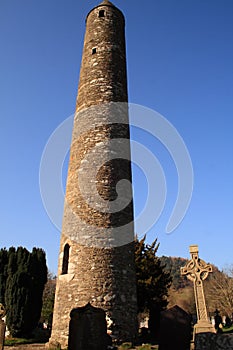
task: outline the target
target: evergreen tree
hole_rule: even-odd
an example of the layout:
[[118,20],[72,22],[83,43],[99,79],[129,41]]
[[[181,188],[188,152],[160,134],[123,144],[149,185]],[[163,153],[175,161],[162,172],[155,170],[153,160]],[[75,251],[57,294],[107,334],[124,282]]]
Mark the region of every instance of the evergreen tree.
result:
[[7,272],[8,276],[15,273],[17,269],[16,253],[16,249],[14,247],[10,247],[8,253],[8,259]]
[[149,328],[154,332],[154,328],[158,321],[160,312],[166,307],[168,303],[167,299],[168,295],[168,290],[171,284],[171,278],[170,273],[165,271],[165,266],[161,264],[160,258],[156,256],[159,245],[156,240],[150,244],[145,243],[146,235],[144,238],[139,241],[138,238],[135,242],[135,257],[136,269],[137,287],[138,309],[139,312],[142,312],[146,310],[149,312],[150,320]]
[[8,256],[8,252],[5,247],[4,249],[0,249],[0,303],[2,303],[5,307],[5,293],[7,277]]
[[8,276],[6,286],[5,297],[7,312],[7,326],[12,336],[21,337],[29,337],[33,329],[37,326],[40,316],[42,305],[42,298],[44,286],[47,278],[47,269],[44,251],[34,247],[32,253],[28,252],[26,248],[19,247],[16,252],[15,248],[10,248],[9,252],[8,269]]
[[33,248],[32,255],[31,253],[30,260],[29,269],[29,273],[31,277],[32,285],[32,289],[31,304],[33,308],[34,311],[32,316],[31,319],[32,324],[36,326],[40,317],[42,308],[42,302],[44,287],[47,281],[47,272],[48,274],[46,263],[45,254],[43,250],[39,249]]

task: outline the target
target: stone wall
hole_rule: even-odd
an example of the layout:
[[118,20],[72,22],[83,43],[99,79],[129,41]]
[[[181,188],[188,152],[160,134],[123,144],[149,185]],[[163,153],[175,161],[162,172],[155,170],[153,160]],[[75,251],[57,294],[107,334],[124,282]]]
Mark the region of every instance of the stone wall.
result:
[[233,348],[233,334],[229,334],[223,335],[225,334],[205,333],[200,333],[195,335],[195,350],[232,350]]

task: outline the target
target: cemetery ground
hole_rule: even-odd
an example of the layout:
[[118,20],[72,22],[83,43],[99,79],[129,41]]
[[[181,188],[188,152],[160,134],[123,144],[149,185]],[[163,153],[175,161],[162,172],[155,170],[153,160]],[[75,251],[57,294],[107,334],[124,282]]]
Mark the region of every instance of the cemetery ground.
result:
[[[46,349],[45,344],[48,341],[49,337],[46,338],[42,336],[41,338],[37,337],[37,339],[33,339],[11,338],[7,338],[5,339],[4,350],[44,350]],[[158,345],[156,344],[151,345],[153,344],[139,342],[137,346],[133,346],[132,343],[124,343],[115,347],[114,346],[114,350],[158,350]],[[178,350],[174,348],[170,350]]]
[[[31,339],[31,340],[26,339],[8,338],[5,341],[4,350],[45,350],[45,340],[43,343],[39,343],[39,339],[35,340]],[[139,345],[134,347],[132,346],[128,343],[124,343],[116,348],[118,350],[158,350],[158,345],[144,344]],[[230,328],[225,327],[223,328],[223,332],[224,334],[228,334],[233,333],[233,326],[229,327]],[[191,344],[190,350],[193,348]],[[178,350],[174,348],[170,350]],[[43,339],[40,340],[43,341]]]
[[[22,345],[8,346],[4,346],[4,349],[7,350],[45,350],[45,345],[41,344],[20,344]],[[118,350],[129,350],[133,349],[138,350],[158,350],[158,346],[151,346],[147,344],[139,346],[138,346],[134,348],[133,347],[123,346],[118,347]],[[178,349],[173,349],[176,350]]]
[[[5,345],[4,348],[4,350],[45,350],[45,344],[38,344],[34,343],[36,344],[16,344],[13,346],[9,346]],[[121,350],[158,350],[158,345],[144,344],[137,346],[133,347],[129,344],[127,343],[122,344],[122,345],[114,349]],[[173,349],[176,350],[178,349]]]

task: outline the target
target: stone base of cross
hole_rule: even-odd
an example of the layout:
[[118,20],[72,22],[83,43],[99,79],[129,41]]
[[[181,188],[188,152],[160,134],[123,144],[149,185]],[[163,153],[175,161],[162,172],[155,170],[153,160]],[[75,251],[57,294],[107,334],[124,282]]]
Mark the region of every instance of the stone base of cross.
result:
[[206,321],[198,321],[194,326],[194,332],[193,336],[195,337],[195,334],[200,333],[216,333],[216,331],[214,327],[211,323],[212,322]]
[[198,321],[194,328],[194,335],[198,333],[215,332],[215,329],[210,320],[208,316],[206,306],[203,286],[203,282],[207,277],[210,272],[212,272],[212,266],[206,263],[198,257],[198,246],[193,244],[190,248],[191,259],[186,265],[186,266],[181,268],[181,275],[186,275],[188,279],[192,281],[194,285],[194,290],[196,306],[197,316]]

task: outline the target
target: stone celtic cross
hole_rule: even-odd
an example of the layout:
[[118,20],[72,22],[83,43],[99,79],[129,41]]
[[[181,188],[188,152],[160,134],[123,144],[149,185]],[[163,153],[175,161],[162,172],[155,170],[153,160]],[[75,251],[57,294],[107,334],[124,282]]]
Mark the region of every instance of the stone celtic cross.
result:
[[196,307],[198,323],[195,326],[195,333],[206,332],[214,332],[214,328],[210,322],[207,312],[206,306],[203,286],[203,282],[207,277],[210,272],[212,272],[212,267],[210,264],[206,264],[203,260],[199,258],[198,253],[198,245],[191,245],[190,248],[191,259],[185,266],[181,268],[181,275],[186,275],[188,279],[192,281],[194,285],[194,291]]

